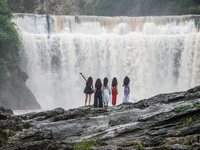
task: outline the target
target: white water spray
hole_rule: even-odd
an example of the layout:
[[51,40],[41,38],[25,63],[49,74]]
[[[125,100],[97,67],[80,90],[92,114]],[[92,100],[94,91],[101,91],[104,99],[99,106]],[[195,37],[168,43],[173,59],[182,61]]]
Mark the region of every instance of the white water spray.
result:
[[72,108],[84,105],[84,100],[85,96],[83,92],[85,86],[85,82],[79,74],[81,71],[87,78],[92,75],[94,82],[98,78],[108,77],[110,85],[113,77],[117,77],[119,86],[119,94],[117,100],[117,104],[122,103],[123,91],[122,84],[125,76],[129,76],[131,81],[131,90],[130,101],[132,102],[153,96],[160,93],[172,92],[186,90],[195,86],[199,85],[200,81],[200,35],[195,24],[195,20],[193,16],[159,17],[141,17],[137,18],[131,17],[100,17],[78,16],[55,16],[43,15],[21,14],[14,14],[12,21],[16,23],[22,34],[22,45],[20,54],[21,60],[21,67],[28,75],[27,85],[32,91],[41,105],[43,109],[50,109],[58,107],[68,108]]

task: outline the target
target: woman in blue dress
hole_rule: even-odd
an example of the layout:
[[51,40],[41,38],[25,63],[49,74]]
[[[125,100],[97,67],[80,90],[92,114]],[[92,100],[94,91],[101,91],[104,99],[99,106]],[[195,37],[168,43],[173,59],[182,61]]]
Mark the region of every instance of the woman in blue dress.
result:
[[110,102],[110,98],[111,92],[110,88],[108,86],[108,80],[105,76],[103,86],[103,98],[104,106],[107,107],[108,107],[108,102]]

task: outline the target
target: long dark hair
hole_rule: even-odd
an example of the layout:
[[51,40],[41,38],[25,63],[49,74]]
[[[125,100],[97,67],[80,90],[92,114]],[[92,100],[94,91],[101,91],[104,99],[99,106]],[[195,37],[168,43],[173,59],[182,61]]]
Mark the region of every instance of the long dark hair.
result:
[[127,86],[129,84],[130,80],[128,76],[127,75],[124,79],[124,85]]
[[108,82],[108,78],[106,76],[104,79],[104,86],[107,87]]
[[112,85],[113,87],[117,85],[117,78],[115,76],[112,81]]
[[92,77],[89,77],[87,81],[87,85],[90,86],[92,85],[93,81]]
[[101,89],[102,83],[100,79],[99,78],[96,80],[95,87],[97,90]]

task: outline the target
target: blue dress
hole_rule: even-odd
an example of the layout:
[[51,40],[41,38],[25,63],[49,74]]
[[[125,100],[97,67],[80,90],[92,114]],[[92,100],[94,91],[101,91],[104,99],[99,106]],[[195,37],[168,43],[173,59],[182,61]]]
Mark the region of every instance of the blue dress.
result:
[[103,86],[103,101],[104,103],[109,102],[111,102],[111,97],[110,94],[111,96],[111,91],[109,87],[107,86],[108,87]]

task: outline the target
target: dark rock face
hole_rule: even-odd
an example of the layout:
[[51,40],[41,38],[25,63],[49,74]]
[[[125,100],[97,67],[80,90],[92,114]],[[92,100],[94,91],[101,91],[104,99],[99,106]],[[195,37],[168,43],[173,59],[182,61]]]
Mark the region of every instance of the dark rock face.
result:
[[26,87],[25,82],[26,81],[28,77],[26,73],[21,71],[22,70],[18,69],[17,73],[14,74],[18,74],[17,75],[14,82],[8,82],[0,85],[0,106],[14,110],[28,110],[39,109],[41,108],[35,97],[30,90]]
[[0,112],[4,113],[13,114],[13,111],[10,109],[5,109],[5,108],[1,106],[0,108]]
[[[80,142],[84,139],[88,140],[93,140],[94,147],[88,149],[92,150],[113,149],[128,150],[132,149],[157,150],[199,150],[200,148],[200,86],[187,91],[168,94],[161,94],[151,98],[140,101],[136,103],[128,103],[113,107],[100,108],[86,107],[82,107],[75,109],[66,110],[59,108],[53,110],[37,113],[31,113],[19,116],[15,116],[11,114],[0,112],[0,145],[5,149],[72,149],[75,143]],[[5,131],[9,133],[6,137],[5,135]]]
[[39,105],[31,91],[28,89],[24,83],[22,83],[17,86],[13,86],[8,84],[0,88],[0,106],[5,106],[3,107],[15,110],[23,110],[36,109],[40,109],[40,105]]

